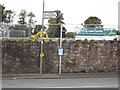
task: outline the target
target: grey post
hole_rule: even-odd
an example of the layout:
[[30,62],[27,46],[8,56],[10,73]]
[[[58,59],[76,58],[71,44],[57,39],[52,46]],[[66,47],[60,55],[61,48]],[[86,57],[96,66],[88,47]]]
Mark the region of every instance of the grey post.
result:
[[[44,17],[43,19],[44,15],[44,12],[45,0],[43,0],[43,6],[42,19],[42,27],[41,31],[43,31],[44,25]],[[42,68],[43,58],[44,57],[40,56],[40,74],[42,74]],[[43,40],[41,40],[41,50],[40,54],[43,53]],[[43,35],[40,37],[43,38]]]
[[[61,24],[60,37],[60,48],[62,48],[62,24]],[[61,74],[61,54],[59,57],[59,74]]]

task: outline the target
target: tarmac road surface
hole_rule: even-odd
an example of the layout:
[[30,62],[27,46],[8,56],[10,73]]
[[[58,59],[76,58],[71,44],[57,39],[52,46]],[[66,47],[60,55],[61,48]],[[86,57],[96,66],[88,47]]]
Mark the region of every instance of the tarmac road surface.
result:
[[118,88],[118,79],[117,77],[114,77],[110,78],[84,78],[68,79],[28,79],[12,80],[2,80],[2,88]]

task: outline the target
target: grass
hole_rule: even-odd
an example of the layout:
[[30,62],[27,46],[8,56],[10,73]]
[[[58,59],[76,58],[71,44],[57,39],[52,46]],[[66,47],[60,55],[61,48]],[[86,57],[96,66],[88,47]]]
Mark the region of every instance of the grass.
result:
[[60,39],[43,39],[39,38],[39,39],[27,38],[11,38],[13,39],[2,38],[3,41],[8,40],[16,40],[17,41],[22,40],[27,41],[28,40],[37,41],[35,40],[39,41],[43,40],[46,41],[50,41],[50,40],[54,41],[58,41]]
[[[43,41],[41,40],[48,41],[58,41],[60,39],[56,38],[44,39],[38,38],[40,39],[27,38],[13,38],[9,39],[5,38],[2,38],[2,41],[8,40],[15,41],[13,40],[19,41],[23,40],[24,41],[28,41],[29,40],[34,41],[38,40],[36,41]],[[63,39],[62,41],[65,41],[66,40],[67,42],[72,41],[78,41],[74,39]],[[80,40],[84,42],[85,41],[104,41],[104,40]],[[105,41],[109,41],[110,40],[106,40]],[[119,41],[119,40],[118,39],[118,41]]]
[[25,38],[17,38],[13,39],[12,37],[12,39],[2,38],[3,42],[5,40],[18,40],[16,41],[23,40],[29,40],[31,39]]

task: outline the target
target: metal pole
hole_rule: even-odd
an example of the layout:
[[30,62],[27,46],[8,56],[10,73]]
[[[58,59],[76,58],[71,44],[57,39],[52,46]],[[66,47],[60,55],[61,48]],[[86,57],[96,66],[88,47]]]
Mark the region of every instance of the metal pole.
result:
[[[42,19],[42,27],[41,31],[43,31],[44,25],[44,12],[45,0],[43,0],[43,6]],[[43,56],[40,55],[40,74],[42,74],[42,67],[43,59],[42,61],[43,57],[42,59]],[[41,40],[41,53],[40,54],[44,53],[43,52],[43,40]],[[43,35],[40,37],[43,38]]]
[[44,27],[43,29],[44,25],[44,12],[45,4],[45,0],[43,0],[43,6],[42,17],[42,27],[41,31],[43,31]]
[[[61,24],[60,37],[60,48],[62,48],[62,24]],[[61,54],[59,57],[59,74],[61,74]]]

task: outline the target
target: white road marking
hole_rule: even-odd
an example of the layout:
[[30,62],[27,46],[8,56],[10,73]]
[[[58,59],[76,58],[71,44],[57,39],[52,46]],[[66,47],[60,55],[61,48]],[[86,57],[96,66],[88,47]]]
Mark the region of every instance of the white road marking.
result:
[[81,86],[77,87],[79,86],[74,87],[76,86],[73,87],[69,86],[71,87],[62,86],[64,87],[60,86],[62,87],[51,87],[53,86],[49,87],[35,87],[38,88],[118,88],[119,85],[105,85],[101,86]]

